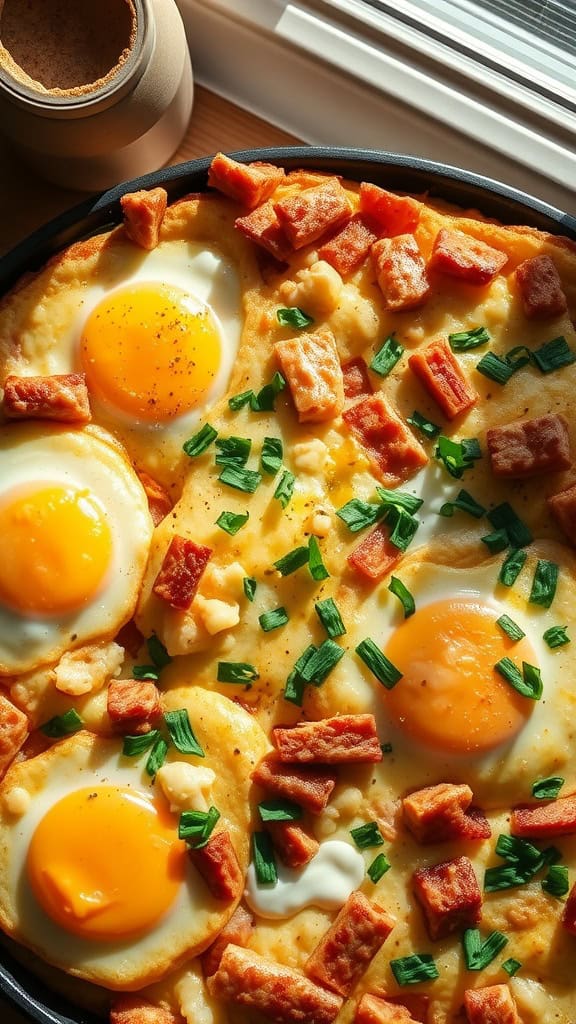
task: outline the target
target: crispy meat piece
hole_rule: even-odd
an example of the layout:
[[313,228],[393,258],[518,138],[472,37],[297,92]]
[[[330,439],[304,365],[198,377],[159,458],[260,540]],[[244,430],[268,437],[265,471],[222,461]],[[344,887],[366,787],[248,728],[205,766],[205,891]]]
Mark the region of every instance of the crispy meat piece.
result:
[[429,934],[432,940],[443,938],[455,932],[475,926],[480,921],[482,904],[482,895],[471,862],[467,857],[462,856],[455,859],[439,863],[431,867],[423,867],[416,870],[413,875],[413,886],[414,892],[423,909]]
[[430,284],[427,276],[425,263],[413,234],[401,234],[391,238],[381,238],[372,245],[371,254],[378,284],[384,296],[384,307],[393,312],[413,309],[423,304],[429,296]]
[[327,262],[337,270],[343,278],[356,270],[367,257],[371,247],[378,237],[364,218],[360,215],[355,215],[327,241],[319,248],[318,258]]
[[2,778],[8,768],[28,738],[29,730],[29,725],[27,716],[12,704],[4,695],[0,693],[0,778]]
[[369,532],[347,558],[347,562],[361,578],[374,582],[383,578],[397,564],[403,552],[390,541],[390,530],[388,525],[382,522]]
[[442,228],[437,234],[429,264],[429,268],[456,278],[473,285],[487,285],[503,269],[508,260],[507,254],[459,230]]
[[433,341],[422,351],[413,353],[408,360],[410,368],[419,379],[446,417],[451,420],[469,409],[476,403],[478,396],[466,379],[456,359],[445,341]]
[[208,981],[209,990],[214,998],[235,1002],[251,1011],[261,1013],[272,1024],[332,1024],[342,1005],[342,998],[322,988],[294,970],[230,943],[223,953],[218,970]]
[[264,162],[241,163],[220,152],[213,157],[208,174],[208,184],[249,209],[257,207],[269,199],[277,187],[286,176],[283,168]]
[[324,810],[336,783],[336,774],[332,771],[318,767],[310,768],[282,764],[274,755],[267,755],[259,763],[251,776],[252,780],[273,795],[290,800],[313,814],[319,814]]
[[343,376],[334,337],[329,329],[325,328],[312,333],[302,333],[296,337],[276,342],[274,349],[282,372],[288,383],[300,422],[318,422],[331,419],[340,413],[344,404],[344,393]]
[[570,441],[567,419],[559,414],[548,414],[531,420],[517,421],[502,426],[491,428],[487,431],[487,443],[493,472],[497,477],[512,478],[525,478],[569,468],[571,464]]
[[558,316],[566,312],[568,307],[567,300],[558,271],[551,257],[545,254],[541,254],[523,261],[516,269],[515,275],[526,317],[532,319],[543,319]]
[[377,229],[379,233],[389,236],[394,236],[413,233],[419,222],[421,209],[417,201],[407,196],[399,196],[371,183],[362,182],[360,186],[360,210]]
[[414,1019],[407,1008],[401,1004],[394,1003],[366,992],[361,998],[354,1017],[354,1024],[414,1024]]
[[204,976],[208,977],[215,973],[218,968],[223,953],[226,947],[231,943],[235,945],[245,947],[249,942],[253,929],[253,918],[249,911],[239,904],[233,914],[216,939],[200,957]]
[[381,392],[379,392],[358,401],[343,413],[343,419],[346,425],[366,452],[376,473],[386,487],[394,488],[405,482],[428,462],[428,456],[418,441]]
[[472,799],[472,790],[466,785],[458,785],[447,783],[442,783],[415,791],[403,799],[402,808],[405,823],[417,840],[423,844],[441,842],[458,838],[467,839],[484,839],[491,837],[491,827],[482,812],[470,806]]
[[371,902],[359,891],[354,891],[339,912],[335,920],[313,951],[305,966],[306,973],[318,982],[344,996],[348,996],[394,927],[395,921],[383,908]]
[[167,205],[167,193],[164,188],[158,187],[150,190],[142,190],[122,196],[120,200],[126,234],[131,241],[145,250],[152,250],[158,245],[161,226]]
[[468,1024],[520,1024],[515,1002],[507,985],[500,984],[482,988],[466,990],[464,994],[464,1003]]
[[147,680],[140,681],[136,680],[114,679],[109,684],[107,694],[107,708],[110,719],[115,728],[122,733],[141,732],[149,731],[153,724],[160,718],[162,711],[159,692],[154,682]]
[[338,179],[334,177],[327,180],[318,185],[289,196],[275,204],[275,210],[279,220],[294,249],[299,249],[317,240],[326,233],[339,227],[351,217],[351,207],[345,191]]
[[290,727],[277,726],[273,730],[273,740],[277,747],[280,760],[287,763],[322,763],[327,764],[375,762],[382,760],[382,753],[378,739],[374,716],[369,714],[343,715],[317,721],[303,723]]
[[548,838],[576,834],[576,793],[545,804],[514,807],[512,812],[510,829],[512,834],[524,838]]
[[547,498],[547,502],[550,512],[560,528],[572,544],[576,544],[576,484],[570,485],[570,487]]
[[196,594],[201,577],[212,554],[211,549],[175,534],[172,539],[164,558],[162,566],[153,586],[153,592],[177,610],[186,610],[192,602]]
[[91,421],[91,413],[85,375],[81,372],[61,375],[24,377],[13,375],[7,377],[4,386],[3,410],[7,419],[47,419],[64,423],[85,424]]
[[179,1024],[181,1017],[177,1017],[169,1010],[153,1004],[137,994],[125,994],[113,996],[110,1014],[110,1024]]
[[319,842],[312,836],[296,821],[266,822],[266,828],[271,837],[274,848],[284,864],[292,869],[302,867],[314,858],[319,849]]
[[272,202],[268,201],[255,209],[251,213],[236,219],[235,226],[241,233],[264,249],[280,262],[286,261],[293,251],[292,246],[280,224]]
[[158,526],[160,523],[172,509],[173,504],[167,492],[161,484],[155,480],[144,471],[138,471],[138,476],[146,494],[148,501],[151,516],[154,526]]
[[224,830],[212,835],[204,846],[197,848],[190,847],[189,852],[190,859],[204,880],[212,895],[217,899],[229,902],[240,897],[244,884],[244,877],[228,830]]
[[565,904],[562,916],[562,925],[568,932],[575,936],[576,936],[576,882],[572,887]]
[[342,365],[344,393],[345,399],[351,400],[373,394],[373,388],[368,373],[368,368],[365,360],[361,357],[356,357]]

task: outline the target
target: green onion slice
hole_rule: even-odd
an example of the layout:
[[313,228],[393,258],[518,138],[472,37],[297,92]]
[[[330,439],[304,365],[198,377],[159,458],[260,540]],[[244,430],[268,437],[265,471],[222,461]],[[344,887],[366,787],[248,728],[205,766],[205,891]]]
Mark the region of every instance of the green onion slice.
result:
[[252,443],[251,439],[232,436],[225,438],[218,438],[215,443],[218,450],[215,460],[215,464],[224,466],[231,465],[241,467],[245,466],[250,454]]
[[280,558],[273,563],[274,567],[280,572],[283,577],[291,574],[299,569],[303,566],[309,563],[309,548],[306,546],[300,546]]
[[248,522],[249,516],[248,510],[244,514],[227,511],[223,511],[216,521],[216,525],[231,536],[235,536],[244,525]]
[[278,798],[265,800],[258,804],[258,809],[262,822],[291,821],[302,819],[302,808],[297,804],[291,801]]
[[482,518],[486,513],[486,509],[481,505],[465,490],[461,489],[454,500],[443,504],[440,509],[439,514],[445,517],[452,517],[456,510],[462,511],[478,519]]
[[558,797],[559,793],[565,782],[564,777],[554,776],[549,776],[535,781],[532,786],[532,794],[536,799],[547,800],[554,800]]
[[263,471],[269,475],[275,475],[281,468],[283,456],[283,448],[282,439],[275,437],[264,437],[261,455],[261,467]]
[[547,608],[551,606],[556,592],[559,574],[559,567],[556,563],[543,559],[538,559],[533,579],[529,598],[529,602]]
[[255,595],[257,587],[257,582],[255,578],[251,577],[243,577],[243,587],[244,593],[247,598],[250,602],[253,602]]
[[347,633],[339,610],[333,598],[329,597],[315,604],[315,610],[328,636],[333,639]]
[[576,361],[576,355],[570,348],[564,336],[559,336],[546,343],[532,352],[532,357],[535,363],[542,372],[546,374],[563,367],[571,364]]
[[148,651],[151,659],[155,667],[160,671],[172,662],[172,658],[168,653],[166,648],[156,634],[152,634],[146,641]]
[[252,835],[252,855],[256,877],[256,879],[259,885],[276,885],[278,878],[276,863],[272,842],[268,833],[264,832],[254,832]]
[[514,958],[509,958],[503,962],[501,966],[504,971],[511,977],[515,975],[522,967],[522,963]]
[[284,607],[278,607],[278,608],[262,613],[259,617],[259,623],[261,628],[264,632],[268,632],[280,627],[288,623],[289,617]]
[[466,470],[473,468],[474,464],[482,455],[479,443],[476,438],[464,439],[458,442],[444,435],[438,435],[435,457],[442,462],[449,474],[459,480]]
[[274,493],[274,498],[279,501],[282,508],[285,509],[288,505],[293,495],[295,483],[295,477],[289,470],[284,470],[280,478]]
[[318,647],[307,660],[305,665],[300,670],[300,676],[305,683],[309,683],[315,686],[320,686],[346,653],[334,640],[329,638]]
[[390,961],[390,967],[398,985],[404,986],[438,978],[439,972],[432,955],[424,953],[422,954],[413,954],[405,957],[394,959]]
[[154,778],[158,771],[164,763],[168,749],[168,744],[161,735],[158,735],[154,742],[145,766],[145,770],[150,777]]
[[517,515],[509,503],[504,502],[488,512],[487,517],[493,527],[497,530],[502,529],[506,530],[511,547],[515,548],[523,548],[532,542],[533,538],[529,529]]
[[350,830],[350,834],[356,846],[360,849],[367,849],[384,845],[384,840],[378,826],[377,821],[371,821]]
[[342,520],[351,532],[355,533],[371,525],[375,524],[377,520],[383,517],[385,510],[382,504],[365,502],[360,499],[354,498],[336,511],[336,515]]
[[309,561],[309,570],[311,575],[314,580],[319,582],[329,578],[330,574],[326,568],[323,561],[318,541],[315,535],[310,535],[308,544]]
[[515,548],[506,556],[499,572],[498,581],[505,586],[509,587],[514,584],[524,565],[527,558],[527,553],[523,550]]
[[129,757],[133,757],[138,756],[151,748],[161,733],[156,729],[140,735],[125,735],[123,738],[122,755]]
[[491,554],[496,554],[505,550],[509,545],[509,540],[507,532],[505,529],[501,528],[481,537],[481,542],[485,544]]
[[457,352],[467,351],[485,344],[490,340],[490,335],[485,326],[480,326],[466,331],[449,334],[448,339],[452,351]]
[[515,367],[511,365],[506,359],[492,352],[487,352],[476,365],[476,370],[489,379],[501,385],[506,384],[515,372]]
[[543,687],[540,671],[538,667],[529,664],[525,662],[522,663],[522,673],[517,667],[510,658],[506,657],[497,662],[494,667],[497,672],[518,692],[524,696],[534,700],[538,700],[542,697]]
[[415,611],[415,602],[412,595],[400,579],[392,575],[389,583],[388,590],[399,599],[404,611],[404,618],[410,617]]
[[564,646],[570,643],[570,639],[567,633],[567,626],[552,626],[544,632],[543,637],[544,640],[550,649],[555,649],[559,647]]
[[220,482],[246,493],[254,493],[262,481],[262,476],[258,471],[248,470],[233,464],[226,464],[218,478]]
[[368,876],[375,885],[391,867],[390,863],[384,853],[380,852],[374,859],[368,867],[367,872]]
[[159,679],[159,668],[154,665],[134,665],[132,668],[132,675],[134,679],[141,681],[152,681],[157,682]]
[[201,757],[205,756],[204,751],[197,739],[191,725],[187,709],[184,708],[165,712],[164,717],[171,739],[174,745],[181,753],[188,754],[193,754]]
[[183,447],[184,453],[190,457],[196,457],[204,453],[207,449],[218,436],[218,432],[209,424],[205,424],[199,431],[184,443]]
[[72,734],[83,728],[83,720],[75,709],[72,708],[61,714],[52,717],[39,727],[41,732],[49,738],[61,738]]
[[429,439],[433,439],[439,435],[441,431],[440,427],[425,417],[416,410],[415,409],[411,416],[407,418],[407,422],[417,429]]
[[275,400],[277,396],[286,386],[286,382],[283,376],[278,372],[276,372],[269,383],[264,386],[257,394],[252,393],[250,404],[252,411],[259,412],[274,411],[275,407]]
[[220,813],[215,806],[211,806],[208,811],[186,810],[180,814],[178,830],[178,838],[187,841],[193,848],[198,849],[206,845],[215,826],[220,817]]
[[251,403],[254,398],[254,393],[252,390],[248,390],[230,397],[228,404],[231,411],[238,411],[245,406]]
[[483,943],[478,929],[470,928],[464,931],[462,939],[465,961],[467,969],[473,971],[480,971],[486,968],[496,957],[508,942],[508,938],[502,933],[498,931],[491,932]]
[[298,658],[286,681],[283,695],[286,700],[298,706],[302,706],[304,691],[306,683],[301,674],[309,661],[318,649],[315,645],[311,644],[305,650]]
[[305,313],[301,308],[296,307],[277,308],[277,319],[280,325],[300,329],[305,328],[314,323],[314,318]]
[[356,652],[364,663],[376,678],[388,689],[392,689],[402,677],[402,674],[383,653],[374,641],[370,638],[365,638],[356,648]]
[[399,360],[404,352],[404,348],[395,338],[393,333],[385,341],[374,356],[369,366],[372,371],[383,377],[387,376]]
[[549,894],[557,898],[561,898],[567,894],[570,888],[568,876],[568,868],[563,865],[556,864],[549,867],[548,873],[541,883],[543,890]]
[[253,681],[259,679],[259,674],[256,668],[250,663],[236,662],[218,662],[217,673],[217,682],[245,685],[249,688]]
[[513,641],[520,641],[526,634],[508,615],[504,614],[496,620],[496,623],[505,634]]

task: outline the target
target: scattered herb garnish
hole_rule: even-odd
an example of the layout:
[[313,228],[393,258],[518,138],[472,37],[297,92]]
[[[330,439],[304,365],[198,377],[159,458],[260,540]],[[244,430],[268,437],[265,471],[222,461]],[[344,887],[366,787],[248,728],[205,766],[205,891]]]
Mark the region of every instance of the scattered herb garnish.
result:
[[278,607],[278,608],[262,613],[259,617],[259,622],[261,629],[265,632],[269,632],[288,623],[289,617],[284,607]]
[[252,835],[252,855],[257,882],[261,885],[276,885],[278,877],[275,857],[271,839],[267,832],[254,832]]
[[301,308],[297,307],[277,308],[277,319],[281,326],[286,326],[298,329],[302,329],[309,326],[314,323],[314,318],[305,313]]
[[329,597],[315,604],[315,609],[319,619],[325,629],[328,636],[333,639],[346,633],[345,627],[338,608],[333,598]]
[[261,820],[265,822],[300,820],[302,816],[302,808],[297,804],[291,801],[278,798],[265,800],[258,804],[258,808]]
[[204,758],[204,752],[193,731],[189,718],[188,711],[184,708],[165,712],[164,719],[171,739],[176,749],[185,754],[193,754]]
[[218,452],[215,458],[215,464],[225,466],[229,465],[241,467],[245,466],[250,454],[252,443],[251,439],[232,436],[224,438],[217,438],[215,444]]
[[508,615],[504,614],[496,620],[496,623],[505,634],[513,641],[520,641],[526,634]]
[[558,796],[561,789],[565,782],[564,777],[555,776],[551,776],[535,781],[532,786],[532,794],[536,799],[547,800],[555,800]]
[[543,687],[539,668],[523,661],[522,666],[522,673],[510,658],[504,657],[493,667],[519,694],[534,700],[538,700],[542,697]]
[[391,866],[385,854],[380,852],[367,868],[367,873],[372,882],[376,884],[390,868]]
[[440,509],[439,514],[445,517],[452,517],[456,510],[462,511],[478,519],[482,518],[486,513],[486,509],[475,500],[466,490],[462,489],[454,500],[443,504]]
[[394,959],[390,961],[390,967],[398,985],[404,986],[438,978],[439,972],[432,955],[424,953],[422,954],[413,954],[405,957]]
[[369,366],[372,371],[383,377],[387,377],[405,351],[403,346],[396,340],[393,333],[385,341],[375,354]]
[[527,557],[527,553],[523,550],[515,548],[506,556],[499,572],[498,581],[505,586],[510,587],[514,584],[526,561]]
[[543,633],[543,639],[551,650],[566,645],[570,643],[570,639],[567,634],[567,626],[552,626]]
[[542,559],[538,559],[532,583],[531,591],[529,597],[529,602],[547,608],[551,607],[556,591],[559,574],[559,568],[556,563]]
[[415,611],[415,602],[412,595],[400,579],[392,575],[389,583],[388,590],[399,599],[404,611],[404,618],[410,617]]
[[354,828],[350,830],[350,834],[356,846],[360,849],[366,849],[380,846],[384,844],[384,840],[378,826],[377,821],[370,821],[362,825]]
[[207,449],[218,436],[218,432],[209,424],[205,424],[199,431],[184,443],[183,448],[184,452],[190,457],[196,457],[204,453]]
[[495,958],[508,942],[508,938],[502,933],[498,931],[491,932],[486,939],[482,942],[479,930],[474,928],[469,928],[464,931],[462,939],[465,961],[467,969],[473,971],[480,971],[486,968]]
[[490,339],[490,335],[485,326],[479,326],[467,331],[453,333],[448,335],[448,340],[452,351],[457,352],[467,351],[487,343]]
[[245,685],[249,688],[253,682],[259,678],[259,674],[256,668],[252,664],[240,662],[218,662],[217,673],[217,682]]
[[295,483],[295,477],[290,471],[284,470],[275,490],[274,494],[274,498],[279,501],[282,508],[284,509],[288,506],[293,494]]
[[208,811],[192,810],[185,810],[180,814],[178,832],[179,839],[185,840],[189,845],[196,849],[202,848],[208,841],[216,824],[220,817],[220,813],[215,806],[211,806]]
[[464,439],[457,441],[444,435],[438,435],[435,457],[442,462],[449,474],[459,480],[465,471],[474,467],[474,463],[483,456],[479,442],[476,438]]
[[249,511],[243,514],[224,511],[220,515],[216,521],[216,525],[225,532],[232,536],[236,535],[243,526],[248,522],[249,516]]
[[364,663],[377,679],[388,689],[392,689],[402,677],[402,674],[383,653],[374,641],[370,638],[365,638],[356,648],[356,652]]
[[415,410],[410,417],[407,417],[407,422],[413,426],[428,438],[433,439],[439,435],[441,431],[440,427]]
[[40,731],[49,738],[60,738],[75,733],[83,727],[83,720],[75,709],[72,708],[61,714],[52,717],[39,727]]
[[283,445],[281,439],[276,437],[264,437],[261,455],[261,467],[264,472],[270,475],[274,475],[281,469],[283,454]]

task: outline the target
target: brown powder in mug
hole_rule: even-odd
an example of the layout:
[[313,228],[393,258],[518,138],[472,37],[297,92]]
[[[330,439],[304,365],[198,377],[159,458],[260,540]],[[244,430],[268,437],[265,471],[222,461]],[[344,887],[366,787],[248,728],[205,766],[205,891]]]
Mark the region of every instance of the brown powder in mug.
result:
[[129,57],[136,37],[136,11],[132,0],[0,0],[0,66],[20,83],[38,92],[61,96],[83,95],[98,90],[112,79]]

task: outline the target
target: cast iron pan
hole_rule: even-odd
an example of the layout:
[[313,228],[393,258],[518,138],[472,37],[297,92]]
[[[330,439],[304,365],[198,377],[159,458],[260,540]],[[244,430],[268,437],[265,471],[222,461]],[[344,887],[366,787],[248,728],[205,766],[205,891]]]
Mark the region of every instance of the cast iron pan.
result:
[[[506,224],[522,224],[576,240],[576,218],[518,190],[501,183],[467,171],[415,157],[379,151],[308,147],[285,147],[233,152],[234,158],[244,162],[259,160],[280,164],[288,170],[304,167],[342,175],[350,179],[371,181],[391,190],[415,193],[427,193],[432,198],[445,199],[463,207],[473,208]],[[187,193],[206,190],[210,157],[173,166],[118,185],[97,197],[92,197],[62,214],[27,238],[0,261],[0,296],[24,273],[37,270],[52,256],[70,244],[113,227],[121,221],[120,197],[127,192],[161,185],[167,189],[170,202]],[[101,1019],[68,1004],[39,981],[8,952],[3,943],[0,955],[0,992],[22,1012],[38,1024],[97,1024]]]

